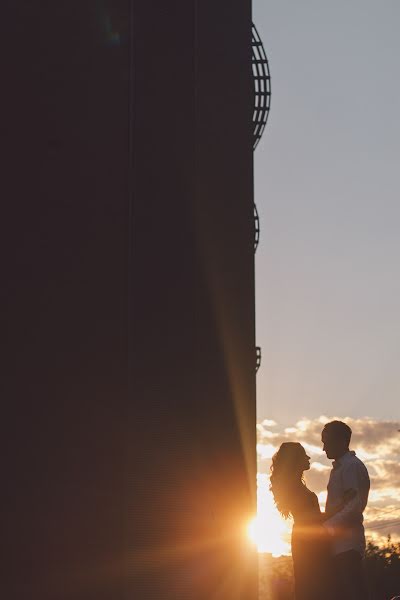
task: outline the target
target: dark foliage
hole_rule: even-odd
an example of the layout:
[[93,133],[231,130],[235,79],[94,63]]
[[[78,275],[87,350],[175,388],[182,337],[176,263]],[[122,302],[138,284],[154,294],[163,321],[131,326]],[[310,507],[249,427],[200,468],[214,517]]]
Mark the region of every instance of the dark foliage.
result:
[[[389,600],[400,595],[400,543],[392,543],[390,535],[383,546],[378,546],[369,541],[367,545],[365,563],[365,569],[369,595],[367,600]],[[294,600],[292,560],[290,556],[274,558],[270,555],[260,555],[259,564],[260,585],[259,592],[259,600]]]
[[370,541],[367,545],[365,564],[366,574],[370,596],[370,600],[388,600],[395,596],[400,595],[400,543],[393,543],[389,535],[385,546],[378,547]]

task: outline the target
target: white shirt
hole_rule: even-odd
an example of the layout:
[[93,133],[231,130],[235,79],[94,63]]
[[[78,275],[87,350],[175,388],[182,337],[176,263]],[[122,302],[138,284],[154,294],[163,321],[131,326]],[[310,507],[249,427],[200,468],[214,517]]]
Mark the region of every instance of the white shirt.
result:
[[332,547],[334,555],[351,550],[356,550],[363,556],[365,549],[365,538],[363,522],[363,512],[367,504],[370,485],[370,481],[367,469],[361,460],[356,457],[355,452],[349,451],[338,460],[334,461],[328,485],[328,493],[326,507],[327,513],[337,508],[343,501],[345,491],[354,490],[357,494],[342,509],[325,522],[324,526],[332,537]]

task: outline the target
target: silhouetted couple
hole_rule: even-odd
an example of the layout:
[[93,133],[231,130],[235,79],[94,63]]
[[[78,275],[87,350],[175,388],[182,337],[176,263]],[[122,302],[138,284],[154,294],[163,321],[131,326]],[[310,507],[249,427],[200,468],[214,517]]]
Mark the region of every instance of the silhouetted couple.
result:
[[323,449],[329,459],[333,459],[333,467],[330,474],[325,514],[321,512],[316,494],[307,488],[303,479],[303,473],[310,468],[310,460],[301,444],[292,442],[283,443],[272,459],[271,474],[271,488],[278,510],[285,518],[292,516],[294,520],[292,536],[292,552],[295,582],[295,600],[365,600],[367,596],[365,588],[362,561],[365,549],[365,540],[363,522],[363,512],[367,503],[370,484],[367,469],[360,459],[349,449],[351,430],[348,425],[340,421],[333,421],[326,424],[322,432]]

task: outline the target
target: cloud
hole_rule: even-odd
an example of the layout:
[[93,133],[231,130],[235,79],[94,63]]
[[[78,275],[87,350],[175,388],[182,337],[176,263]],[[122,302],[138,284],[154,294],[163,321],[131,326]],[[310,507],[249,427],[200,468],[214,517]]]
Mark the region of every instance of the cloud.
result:
[[394,487],[400,485],[400,463],[396,460],[385,459],[368,460],[366,462],[369,466],[371,479],[374,488],[384,488],[391,485]]
[[321,492],[326,490],[330,471],[329,466],[324,470],[320,470],[314,467],[315,463],[311,465],[311,469],[305,474],[306,483],[309,488],[313,491],[318,494]]
[[261,423],[262,426],[269,427],[274,427],[278,424],[273,420],[267,419],[264,419]]
[[379,421],[368,418],[358,419],[322,416],[315,419],[303,418],[291,427],[287,427],[281,431],[277,430],[277,425],[274,421],[274,431],[270,430],[269,420],[265,420],[257,425],[258,442],[262,444],[265,439],[273,440],[277,449],[281,443],[287,441],[297,441],[304,444],[306,448],[315,455],[324,457],[321,441],[321,432],[325,423],[331,420],[338,419],[342,420],[350,426],[353,432],[352,439],[352,447],[364,461],[374,460],[391,459],[396,456],[400,460],[400,423],[393,421]]

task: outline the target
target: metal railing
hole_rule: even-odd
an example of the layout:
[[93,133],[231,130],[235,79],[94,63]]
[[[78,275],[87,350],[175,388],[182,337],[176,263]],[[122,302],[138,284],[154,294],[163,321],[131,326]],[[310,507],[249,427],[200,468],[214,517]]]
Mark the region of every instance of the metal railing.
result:
[[252,24],[252,68],[254,88],[253,123],[253,148],[255,149],[261,138],[264,131],[270,109],[271,93],[271,81],[268,61],[262,41],[254,24]]

